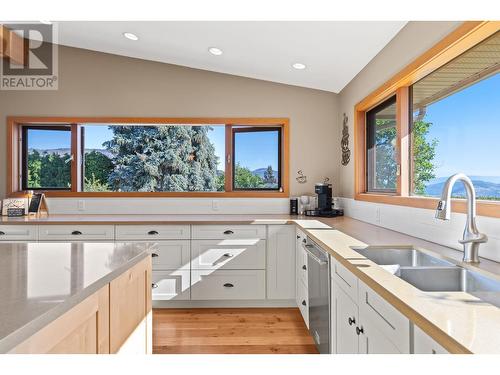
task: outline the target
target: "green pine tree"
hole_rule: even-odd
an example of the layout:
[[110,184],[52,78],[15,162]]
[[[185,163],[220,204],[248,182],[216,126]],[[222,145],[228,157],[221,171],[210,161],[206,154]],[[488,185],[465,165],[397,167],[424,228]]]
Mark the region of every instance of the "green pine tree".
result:
[[269,165],[264,173],[263,179],[266,184],[272,185],[276,184],[276,178],[275,178],[273,169],[271,165]]
[[109,176],[108,183],[114,190],[123,191],[216,191],[217,159],[214,148],[208,137],[209,127],[201,126],[186,126],[167,125],[163,126],[111,126],[114,134],[113,139],[103,144],[114,156],[113,161],[115,168]]

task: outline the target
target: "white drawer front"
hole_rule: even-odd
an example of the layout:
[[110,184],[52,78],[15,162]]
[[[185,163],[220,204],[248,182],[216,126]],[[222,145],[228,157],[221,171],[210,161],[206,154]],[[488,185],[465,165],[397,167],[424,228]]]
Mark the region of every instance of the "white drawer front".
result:
[[341,288],[350,296],[353,301],[357,301],[358,295],[358,280],[356,276],[332,257],[331,257],[331,268],[332,278],[336,281],[337,285]]
[[37,241],[37,226],[33,225],[0,225],[0,241]]
[[152,271],[152,300],[190,300],[190,270],[176,270],[174,271]]
[[86,241],[114,240],[114,225],[41,225],[39,228],[39,241]]
[[409,320],[390,304],[363,283],[359,281],[359,299],[358,304],[361,315],[365,317],[388,339],[394,344],[401,353],[410,353],[410,324]]
[[116,225],[116,240],[165,240],[172,239],[177,240],[186,239],[190,239],[190,225]]
[[308,278],[307,263],[308,263],[306,250],[305,252],[301,245],[298,249],[298,254],[296,268],[297,275],[298,277],[307,288],[308,285]]
[[192,239],[266,239],[266,225],[194,225],[192,228]]
[[228,240],[192,240],[192,260],[191,265],[192,269],[265,269],[266,255],[266,240],[233,239]]
[[190,267],[190,241],[186,240],[170,240],[166,241],[162,241],[156,242],[151,246],[152,266],[154,270],[179,270],[184,269],[189,271]]
[[215,271],[209,270],[193,270],[191,276],[191,300],[262,300],[266,298],[265,270],[247,270],[243,271],[219,270]]

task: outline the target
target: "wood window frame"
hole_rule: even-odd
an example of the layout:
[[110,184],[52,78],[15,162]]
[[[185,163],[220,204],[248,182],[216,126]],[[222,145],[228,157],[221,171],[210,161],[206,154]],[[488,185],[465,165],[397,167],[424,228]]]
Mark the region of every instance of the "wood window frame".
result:
[[[64,125],[71,126],[72,137],[71,146],[73,157],[71,168],[71,191],[65,190],[50,190],[44,191],[48,197],[192,197],[196,198],[205,197],[219,198],[226,197],[283,198],[289,197],[289,147],[290,127],[288,118],[164,118],[100,117],[45,117],[23,116],[8,116],[7,121],[7,197],[23,197],[27,194],[22,185],[22,130],[24,126],[35,127],[60,126]],[[81,183],[81,152],[74,152],[83,148],[81,125],[86,123],[99,124],[206,124],[225,124],[225,191],[221,192],[84,192]],[[239,190],[233,189],[232,178],[233,173],[232,160],[233,156],[232,133],[234,126],[246,126],[257,129],[268,128],[280,129],[280,162],[281,172],[280,176],[281,190]]]
[[[246,133],[272,131],[278,131],[278,173],[278,182],[277,180],[278,187],[277,189],[269,188],[259,188],[247,189],[247,191],[279,191],[282,187],[282,161],[283,157],[282,146],[282,132],[280,127],[272,126],[265,126],[256,127],[252,126],[240,127],[231,126],[231,154],[233,159],[235,159],[235,155],[236,150],[235,143],[235,137],[237,133]],[[230,183],[232,187],[233,191],[244,191],[246,189],[236,188],[234,179],[235,175],[235,160],[231,164],[231,178]]]
[[[428,209],[436,209],[438,198],[410,196],[410,130],[411,124],[410,107],[410,86],[500,30],[500,21],[468,21],[463,23],[456,29],[365,98],[355,105],[354,112],[354,196],[355,200]],[[396,94],[396,123],[397,131],[396,156],[400,171],[397,177],[397,188],[395,193],[368,193],[366,187],[366,113]],[[478,201],[477,206],[477,214],[483,216],[500,217],[500,202]],[[452,212],[466,213],[466,202],[462,199],[452,199]]]

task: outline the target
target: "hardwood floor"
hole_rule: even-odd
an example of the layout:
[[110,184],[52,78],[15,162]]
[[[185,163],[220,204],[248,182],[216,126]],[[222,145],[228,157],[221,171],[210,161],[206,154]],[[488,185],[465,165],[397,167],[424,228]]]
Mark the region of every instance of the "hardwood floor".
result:
[[158,354],[310,354],[318,352],[298,309],[292,308],[204,308],[200,309],[153,309],[153,353]]

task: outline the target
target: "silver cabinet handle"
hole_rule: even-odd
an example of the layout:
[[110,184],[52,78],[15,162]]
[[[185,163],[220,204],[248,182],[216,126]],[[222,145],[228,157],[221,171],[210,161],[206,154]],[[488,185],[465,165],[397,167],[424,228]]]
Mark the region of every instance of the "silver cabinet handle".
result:
[[308,244],[303,244],[303,247],[304,249],[312,259],[321,265],[324,265],[328,263],[327,261],[322,260],[319,258],[309,250],[309,249],[313,247],[312,245]]
[[231,288],[234,287],[234,284],[230,283],[226,283],[222,285],[227,288]]

